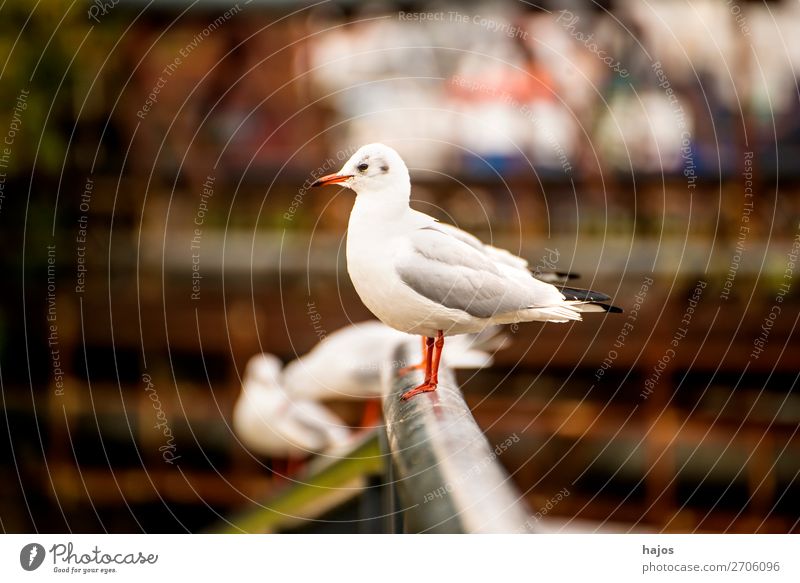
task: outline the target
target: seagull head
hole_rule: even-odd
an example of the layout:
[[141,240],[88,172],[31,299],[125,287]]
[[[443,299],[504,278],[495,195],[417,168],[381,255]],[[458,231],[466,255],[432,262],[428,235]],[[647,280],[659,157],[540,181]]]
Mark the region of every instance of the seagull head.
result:
[[341,184],[354,191],[359,195],[401,194],[408,198],[410,191],[410,180],[408,168],[398,153],[390,147],[380,143],[373,143],[361,147],[356,152],[344,165],[339,172],[321,177],[312,184],[313,187],[336,184]]
[[264,388],[273,388],[281,386],[281,379],[282,363],[276,356],[266,353],[255,355],[251,358],[247,365],[245,373],[245,381],[250,381],[257,386]]

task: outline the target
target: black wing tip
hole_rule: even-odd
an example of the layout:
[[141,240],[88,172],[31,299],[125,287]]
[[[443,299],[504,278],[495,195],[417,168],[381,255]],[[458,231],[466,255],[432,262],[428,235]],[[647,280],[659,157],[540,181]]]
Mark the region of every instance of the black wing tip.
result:
[[537,269],[528,269],[534,276],[538,278],[540,277],[545,279],[562,280],[566,281],[569,280],[579,279],[580,275],[576,273],[555,270],[551,271],[547,270],[545,271]]
[[611,300],[611,297],[601,292],[564,286],[559,288],[559,291],[565,296],[567,300],[594,302],[605,302]]
[[595,302],[591,302],[592,304],[603,308],[606,312],[611,313],[624,313],[623,309],[617,306]]

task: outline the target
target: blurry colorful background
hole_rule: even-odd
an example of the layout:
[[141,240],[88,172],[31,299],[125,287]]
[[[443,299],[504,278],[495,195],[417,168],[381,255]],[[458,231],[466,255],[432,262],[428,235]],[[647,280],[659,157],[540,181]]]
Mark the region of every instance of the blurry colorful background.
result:
[[[360,144],[378,140],[396,147],[412,169],[414,206],[528,258],[532,266],[581,273],[580,285],[608,292],[627,314],[570,325],[525,324],[511,329],[512,345],[497,354],[495,367],[459,378],[490,443],[520,437],[500,458],[534,511],[566,488],[570,494],[548,511],[548,518],[610,528],[687,532],[796,532],[800,515],[800,398],[798,394],[798,252],[800,248],[800,106],[796,73],[800,64],[800,5],[795,1],[655,0],[651,2],[346,2],[126,0],[71,3],[12,0],[0,5],[0,231],[4,280],[0,310],[0,380],[2,391],[0,526],[5,532],[176,532],[204,530],[278,487],[266,462],[245,451],[228,426],[245,361],[264,350],[289,361],[346,323],[371,318],[353,290],[344,265],[344,239],[353,193],[308,191],[313,176],[335,171]],[[353,532],[365,528],[344,510],[336,523],[309,523],[307,531]],[[152,403],[153,386],[172,435],[169,463]],[[354,425],[361,411],[353,403],[330,404]]]

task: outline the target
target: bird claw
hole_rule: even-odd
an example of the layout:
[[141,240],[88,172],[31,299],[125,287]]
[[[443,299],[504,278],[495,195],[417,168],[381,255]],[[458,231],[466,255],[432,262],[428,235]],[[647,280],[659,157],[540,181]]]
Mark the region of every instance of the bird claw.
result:
[[436,391],[438,384],[436,383],[428,382],[420,385],[403,393],[400,397],[401,400],[406,401],[418,394],[426,392]]

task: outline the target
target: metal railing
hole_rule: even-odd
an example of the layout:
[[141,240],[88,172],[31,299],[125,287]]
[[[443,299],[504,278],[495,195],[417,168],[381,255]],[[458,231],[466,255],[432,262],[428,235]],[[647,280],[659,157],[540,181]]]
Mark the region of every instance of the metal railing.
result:
[[280,491],[213,529],[218,532],[278,532],[304,525],[313,530],[314,521],[327,522],[322,517],[336,507],[361,496],[360,513],[349,522],[359,525],[358,532],[495,533],[532,532],[529,512],[467,406],[452,372],[443,365],[439,371],[439,386],[435,392],[421,394],[402,402],[399,395],[422,382],[421,370],[402,371],[402,365],[413,360],[406,342],[396,348],[391,367],[385,371],[383,405],[385,428],[377,428],[363,435],[341,457],[313,459],[302,473]]
[[396,349],[392,375],[386,375],[383,405],[388,442],[395,471],[394,475],[406,532],[460,533],[465,532],[531,532],[529,514],[510,478],[496,459],[495,453],[478,426],[465,402],[452,372],[444,366],[440,367],[438,390],[421,394],[403,402],[399,395],[422,382],[422,371],[401,372],[400,364],[411,361],[408,345],[403,344]]

